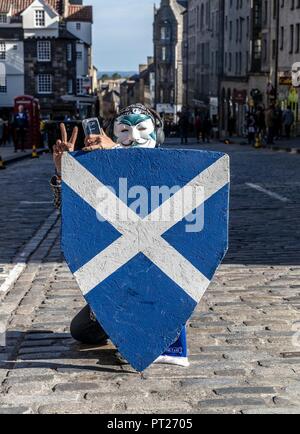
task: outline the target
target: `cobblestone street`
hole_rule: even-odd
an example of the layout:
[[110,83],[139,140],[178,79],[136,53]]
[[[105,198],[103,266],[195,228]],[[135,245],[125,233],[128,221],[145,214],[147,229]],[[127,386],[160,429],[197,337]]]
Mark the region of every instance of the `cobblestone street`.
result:
[[[0,236],[0,321],[7,326],[6,346],[0,347],[0,413],[226,413],[300,413],[300,155],[214,143],[205,147],[228,153],[231,157],[232,183],[230,249],[225,261],[189,324],[190,368],[154,365],[141,375],[125,364],[120,364],[111,345],[100,348],[82,346],[73,341],[69,333],[69,325],[72,318],[84,304],[83,298],[60,253],[60,220],[53,208],[49,180],[54,171],[50,155],[43,156],[38,160],[25,160],[11,165],[0,174],[1,227]],[[169,141],[167,147],[179,147],[177,141]],[[203,148],[190,142],[190,148]]]

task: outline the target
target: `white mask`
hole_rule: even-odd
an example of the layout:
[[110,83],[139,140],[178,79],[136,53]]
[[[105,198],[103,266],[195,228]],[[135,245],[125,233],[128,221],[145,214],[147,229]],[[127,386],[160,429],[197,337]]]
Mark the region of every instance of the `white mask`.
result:
[[156,148],[156,134],[154,122],[150,116],[142,114],[133,114],[124,115],[119,117],[115,120],[114,127],[114,138],[119,148],[127,148],[131,147],[146,148]]

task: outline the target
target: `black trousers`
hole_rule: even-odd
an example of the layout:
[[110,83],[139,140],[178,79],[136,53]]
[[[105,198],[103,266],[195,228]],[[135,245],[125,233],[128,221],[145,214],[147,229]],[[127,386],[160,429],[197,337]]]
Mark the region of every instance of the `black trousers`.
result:
[[95,318],[89,306],[88,305],[80,311],[71,322],[70,331],[73,338],[79,342],[89,345],[102,345],[106,343],[108,336]]
[[15,150],[17,150],[21,145],[21,149],[23,152],[25,148],[26,136],[26,130],[23,128],[18,128],[16,129],[15,146]]

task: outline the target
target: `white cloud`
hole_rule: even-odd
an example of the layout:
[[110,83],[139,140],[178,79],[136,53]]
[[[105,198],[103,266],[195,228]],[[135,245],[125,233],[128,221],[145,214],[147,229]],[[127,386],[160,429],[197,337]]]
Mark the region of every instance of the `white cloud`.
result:
[[85,4],[90,4],[94,6],[94,39],[93,46],[94,64],[101,70],[137,70],[139,63],[145,62],[148,56],[153,54],[153,31],[152,33],[154,3],[159,4],[159,0],[85,0]]

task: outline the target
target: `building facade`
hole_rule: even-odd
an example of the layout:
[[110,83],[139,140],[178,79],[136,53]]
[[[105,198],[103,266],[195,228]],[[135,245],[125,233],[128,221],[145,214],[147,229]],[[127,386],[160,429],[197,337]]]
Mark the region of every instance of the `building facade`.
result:
[[184,16],[188,2],[183,0],[161,0],[160,8],[154,10],[154,54],[155,76],[155,101],[156,109],[161,113],[172,113],[176,118],[177,112],[181,111],[184,101],[184,89],[183,82],[184,68],[183,64],[184,48],[183,40],[184,32]]
[[131,104],[140,103],[152,108],[155,108],[155,68],[152,55],[147,58],[147,63],[139,65],[139,73],[134,75],[129,78],[124,80],[120,87],[120,107],[123,108]]
[[[0,63],[5,71],[5,79],[6,87],[0,87],[0,107],[8,109],[13,107],[14,97],[24,94],[30,95],[39,99],[43,117],[53,118],[68,115],[79,115],[83,117],[92,114],[95,100],[92,94],[93,69],[91,53],[92,39],[92,7],[82,5],[82,1],[54,0],[27,0],[15,2],[8,1],[1,1],[0,20]],[[14,81],[18,80],[18,87],[13,85]]]
[[238,1],[225,0],[224,27],[224,73],[222,81],[221,98],[223,102],[222,107],[222,129],[224,133],[234,129],[237,134],[241,135],[246,133],[245,113],[250,110],[254,110],[258,104],[267,107],[276,100],[278,105],[283,109],[292,104],[296,120],[294,133],[299,132],[299,89],[292,87],[292,65],[300,60],[300,2],[292,0]]
[[[291,104],[296,119],[293,134],[300,134],[299,92],[299,88],[295,88],[292,83],[292,73],[293,65],[300,62],[300,1],[286,0],[277,3],[270,1],[264,11],[264,18],[268,25],[269,31],[265,31],[263,35],[263,68],[268,69],[268,64],[270,65],[269,70],[270,82],[276,88],[276,57],[278,57],[277,97],[279,103],[282,109]],[[278,20],[276,6],[280,7],[279,8]],[[278,44],[276,44],[277,38],[277,28],[278,30]]]
[[184,46],[187,53],[187,61],[185,78],[184,82],[186,91],[186,100],[189,107],[198,111],[210,111],[212,117],[217,117],[218,113],[220,86],[220,81],[223,69],[223,59],[224,55],[223,44],[223,25],[224,1],[220,0],[190,0],[188,3],[188,8],[185,26],[186,28]]

